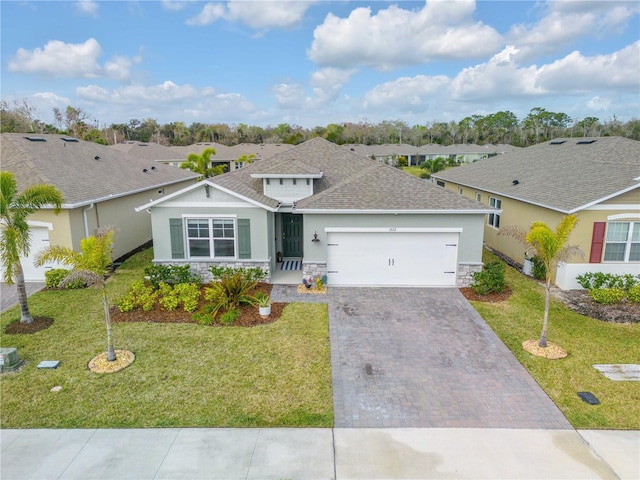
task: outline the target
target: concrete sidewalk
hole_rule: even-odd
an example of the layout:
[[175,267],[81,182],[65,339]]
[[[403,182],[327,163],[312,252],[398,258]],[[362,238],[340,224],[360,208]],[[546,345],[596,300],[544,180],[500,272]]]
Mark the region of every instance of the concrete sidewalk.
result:
[[640,479],[640,432],[510,429],[194,429],[95,430],[1,430],[0,435],[1,456],[0,475],[3,480],[94,479],[110,480],[135,479],[328,479],[398,479],[457,478],[490,479]]
[[[1,281],[0,286],[0,312],[3,312],[13,306],[18,304],[18,295],[17,288],[15,284],[10,285]],[[26,282],[25,284],[28,296],[45,288],[45,282]]]

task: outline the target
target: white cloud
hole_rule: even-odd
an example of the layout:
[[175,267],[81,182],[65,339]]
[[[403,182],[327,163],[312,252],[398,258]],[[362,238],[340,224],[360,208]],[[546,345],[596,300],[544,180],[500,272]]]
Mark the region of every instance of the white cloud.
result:
[[501,37],[494,29],[474,19],[475,2],[467,0],[461,1],[442,1],[428,0],[421,10],[408,10],[392,5],[373,15],[370,7],[356,8],[344,19],[329,13],[323,23],[315,29],[313,42],[307,53],[309,58],[320,65],[346,68],[361,65],[383,70],[389,70],[402,66],[426,63],[434,60],[475,58],[495,53],[501,44]]
[[390,82],[385,83],[377,86],[365,94],[363,104],[364,108],[370,110],[414,111],[419,110],[425,110],[432,101],[441,98],[446,88],[450,82],[449,78],[443,75],[433,76],[418,75],[414,77],[402,77]]
[[240,23],[250,28],[258,30],[264,30],[272,28],[291,28],[299,25],[306,12],[313,2],[309,1],[276,1],[260,0],[255,1],[233,0],[225,4],[217,3],[207,3],[198,15],[187,20],[187,24],[194,25],[208,25],[220,19],[235,23]]
[[198,15],[187,20],[186,24],[201,26],[210,24],[223,17],[225,12],[224,5],[217,3],[207,3],[202,10]]
[[92,16],[97,18],[99,8],[99,4],[92,0],[80,0],[76,2],[76,8],[83,14]]
[[279,108],[287,110],[288,109],[297,109],[303,107],[305,96],[305,88],[298,84],[290,84],[282,83],[272,87],[272,91],[274,92],[277,104]]
[[80,99],[96,102],[105,102],[119,104],[134,105],[142,103],[151,103],[160,104],[180,102],[187,100],[192,100],[215,95],[214,89],[209,87],[199,89],[187,84],[180,86],[170,81],[166,81],[158,85],[149,86],[137,85],[129,85],[115,89],[106,89],[97,85],[91,85],[84,87],[77,87],[76,93]]
[[141,56],[131,58],[116,56],[102,66],[97,62],[102,53],[101,45],[92,37],[83,43],[75,44],[69,44],[56,40],[50,41],[42,48],[36,48],[31,51],[19,47],[14,58],[9,61],[8,67],[10,72],[33,73],[51,75],[55,77],[78,78],[88,78],[107,77],[122,80],[129,78],[131,66],[141,62]]
[[352,76],[357,72],[353,69],[345,70],[328,67],[323,69],[316,71],[311,74],[310,83],[313,89],[314,98],[309,100],[311,106],[316,106],[328,103],[338,98],[343,85],[349,81]]
[[171,11],[178,11],[183,10],[186,6],[188,2],[182,1],[166,0],[162,0],[162,6],[164,10]]
[[576,39],[587,36],[609,35],[622,28],[631,17],[640,12],[640,4],[631,2],[558,1],[545,3],[544,15],[537,23],[532,25],[518,24],[513,26],[507,35],[507,42],[519,47],[519,61],[523,63],[557,51],[569,45]]
[[538,70],[536,84],[548,92],[560,93],[575,92],[587,92],[597,89],[625,89],[637,92],[640,88],[640,41],[612,54],[587,57],[576,51],[548,65],[543,66]]
[[610,110],[611,102],[608,98],[603,98],[599,96],[595,96],[588,101],[584,104],[591,110],[597,112],[606,112]]
[[612,54],[586,57],[576,51],[550,64],[539,67],[535,66],[519,67],[516,59],[519,53],[517,48],[509,46],[486,63],[463,69],[452,82],[450,91],[452,100],[478,102],[483,100],[526,97],[545,95],[579,95],[599,89],[616,90],[626,89],[632,91],[640,90],[640,41]]

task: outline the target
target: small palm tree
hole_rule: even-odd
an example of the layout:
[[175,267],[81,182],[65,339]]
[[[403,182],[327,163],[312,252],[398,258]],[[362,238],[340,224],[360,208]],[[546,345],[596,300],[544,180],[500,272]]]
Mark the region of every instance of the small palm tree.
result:
[[72,267],[73,271],[60,283],[62,287],[79,279],[90,285],[98,285],[101,291],[104,310],[104,315],[107,332],[107,361],[116,361],[116,356],[113,344],[112,333],[108,301],[106,291],[106,276],[108,269],[112,262],[112,246],[116,232],[115,228],[110,226],[101,228],[96,235],[87,237],[81,240],[81,247],[79,252],[67,247],[57,246],[50,246],[41,251],[36,257],[36,266],[51,262],[59,262]]
[[31,186],[18,195],[17,183],[13,174],[4,170],[0,175],[0,223],[2,227],[0,235],[0,258],[4,267],[3,281],[10,284],[16,283],[21,311],[21,323],[28,324],[34,322],[28,308],[27,296],[24,278],[24,274],[20,260],[21,256],[28,256],[30,249],[30,232],[27,219],[30,215],[45,206],[51,205],[57,215],[64,201],[62,193],[52,185],[44,184]]
[[578,219],[576,215],[569,215],[562,218],[555,231],[543,222],[534,222],[528,231],[524,231],[521,227],[510,225],[503,228],[500,233],[515,238],[526,246],[526,256],[537,256],[546,268],[545,286],[546,292],[543,325],[541,336],[538,344],[541,348],[547,347],[547,330],[551,288],[551,279],[559,263],[565,262],[573,256],[584,257],[583,253],[579,247],[570,245],[565,245],[570,234],[576,226]]
[[445,159],[442,157],[438,157],[432,160],[427,160],[421,164],[420,163],[420,167],[427,170],[431,173],[437,173],[445,168]]
[[211,148],[206,148],[200,155],[193,153],[188,155],[187,160],[180,165],[180,167],[201,175],[200,181],[201,180],[224,173],[224,166],[220,165],[215,167],[210,167],[210,159],[211,155],[215,155],[215,149]]

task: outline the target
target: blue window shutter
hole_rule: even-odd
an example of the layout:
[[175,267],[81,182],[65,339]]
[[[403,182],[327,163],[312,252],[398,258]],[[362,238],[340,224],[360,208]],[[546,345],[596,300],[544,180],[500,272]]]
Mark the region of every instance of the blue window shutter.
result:
[[181,218],[169,218],[170,230],[171,254],[173,259],[185,258],[184,240],[183,229],[183,222]]
[[237,219],[238,233],[238,253],[240,259],[251,259],[251,242],[250,219]]

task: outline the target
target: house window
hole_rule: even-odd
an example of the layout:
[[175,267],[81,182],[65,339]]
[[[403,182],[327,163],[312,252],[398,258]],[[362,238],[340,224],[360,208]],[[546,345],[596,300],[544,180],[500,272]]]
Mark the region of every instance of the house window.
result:
[[[489,225],[495,228],[500,228],[500,214],[496,213],[492,213],[488,215],[488,225]],[[489,197],[489,205],[496,208],[501,209],[501,200],[493,197]]]
[[476,201],[481,202],[482,197],[481,193],[476,193]]
[[461,196],[463,193],[463,188],[461,187],[458,188],[458,192]]
[[296,185],[297,181],[294,177],[293,180],[293,185]]
[[445,182],[441,181],[436,181],[437,186],[444,187],[445,187]]
[[640,222],[609,222],[607,226],[607,231],[605,241],[604,261],[617,262],[640,262]]
[[204,218],[202,219],[194,218],[186,219],[188,249],[189,257],[204,257],[208,258],[225,257],[235,257],[235,223],[233,219]]

